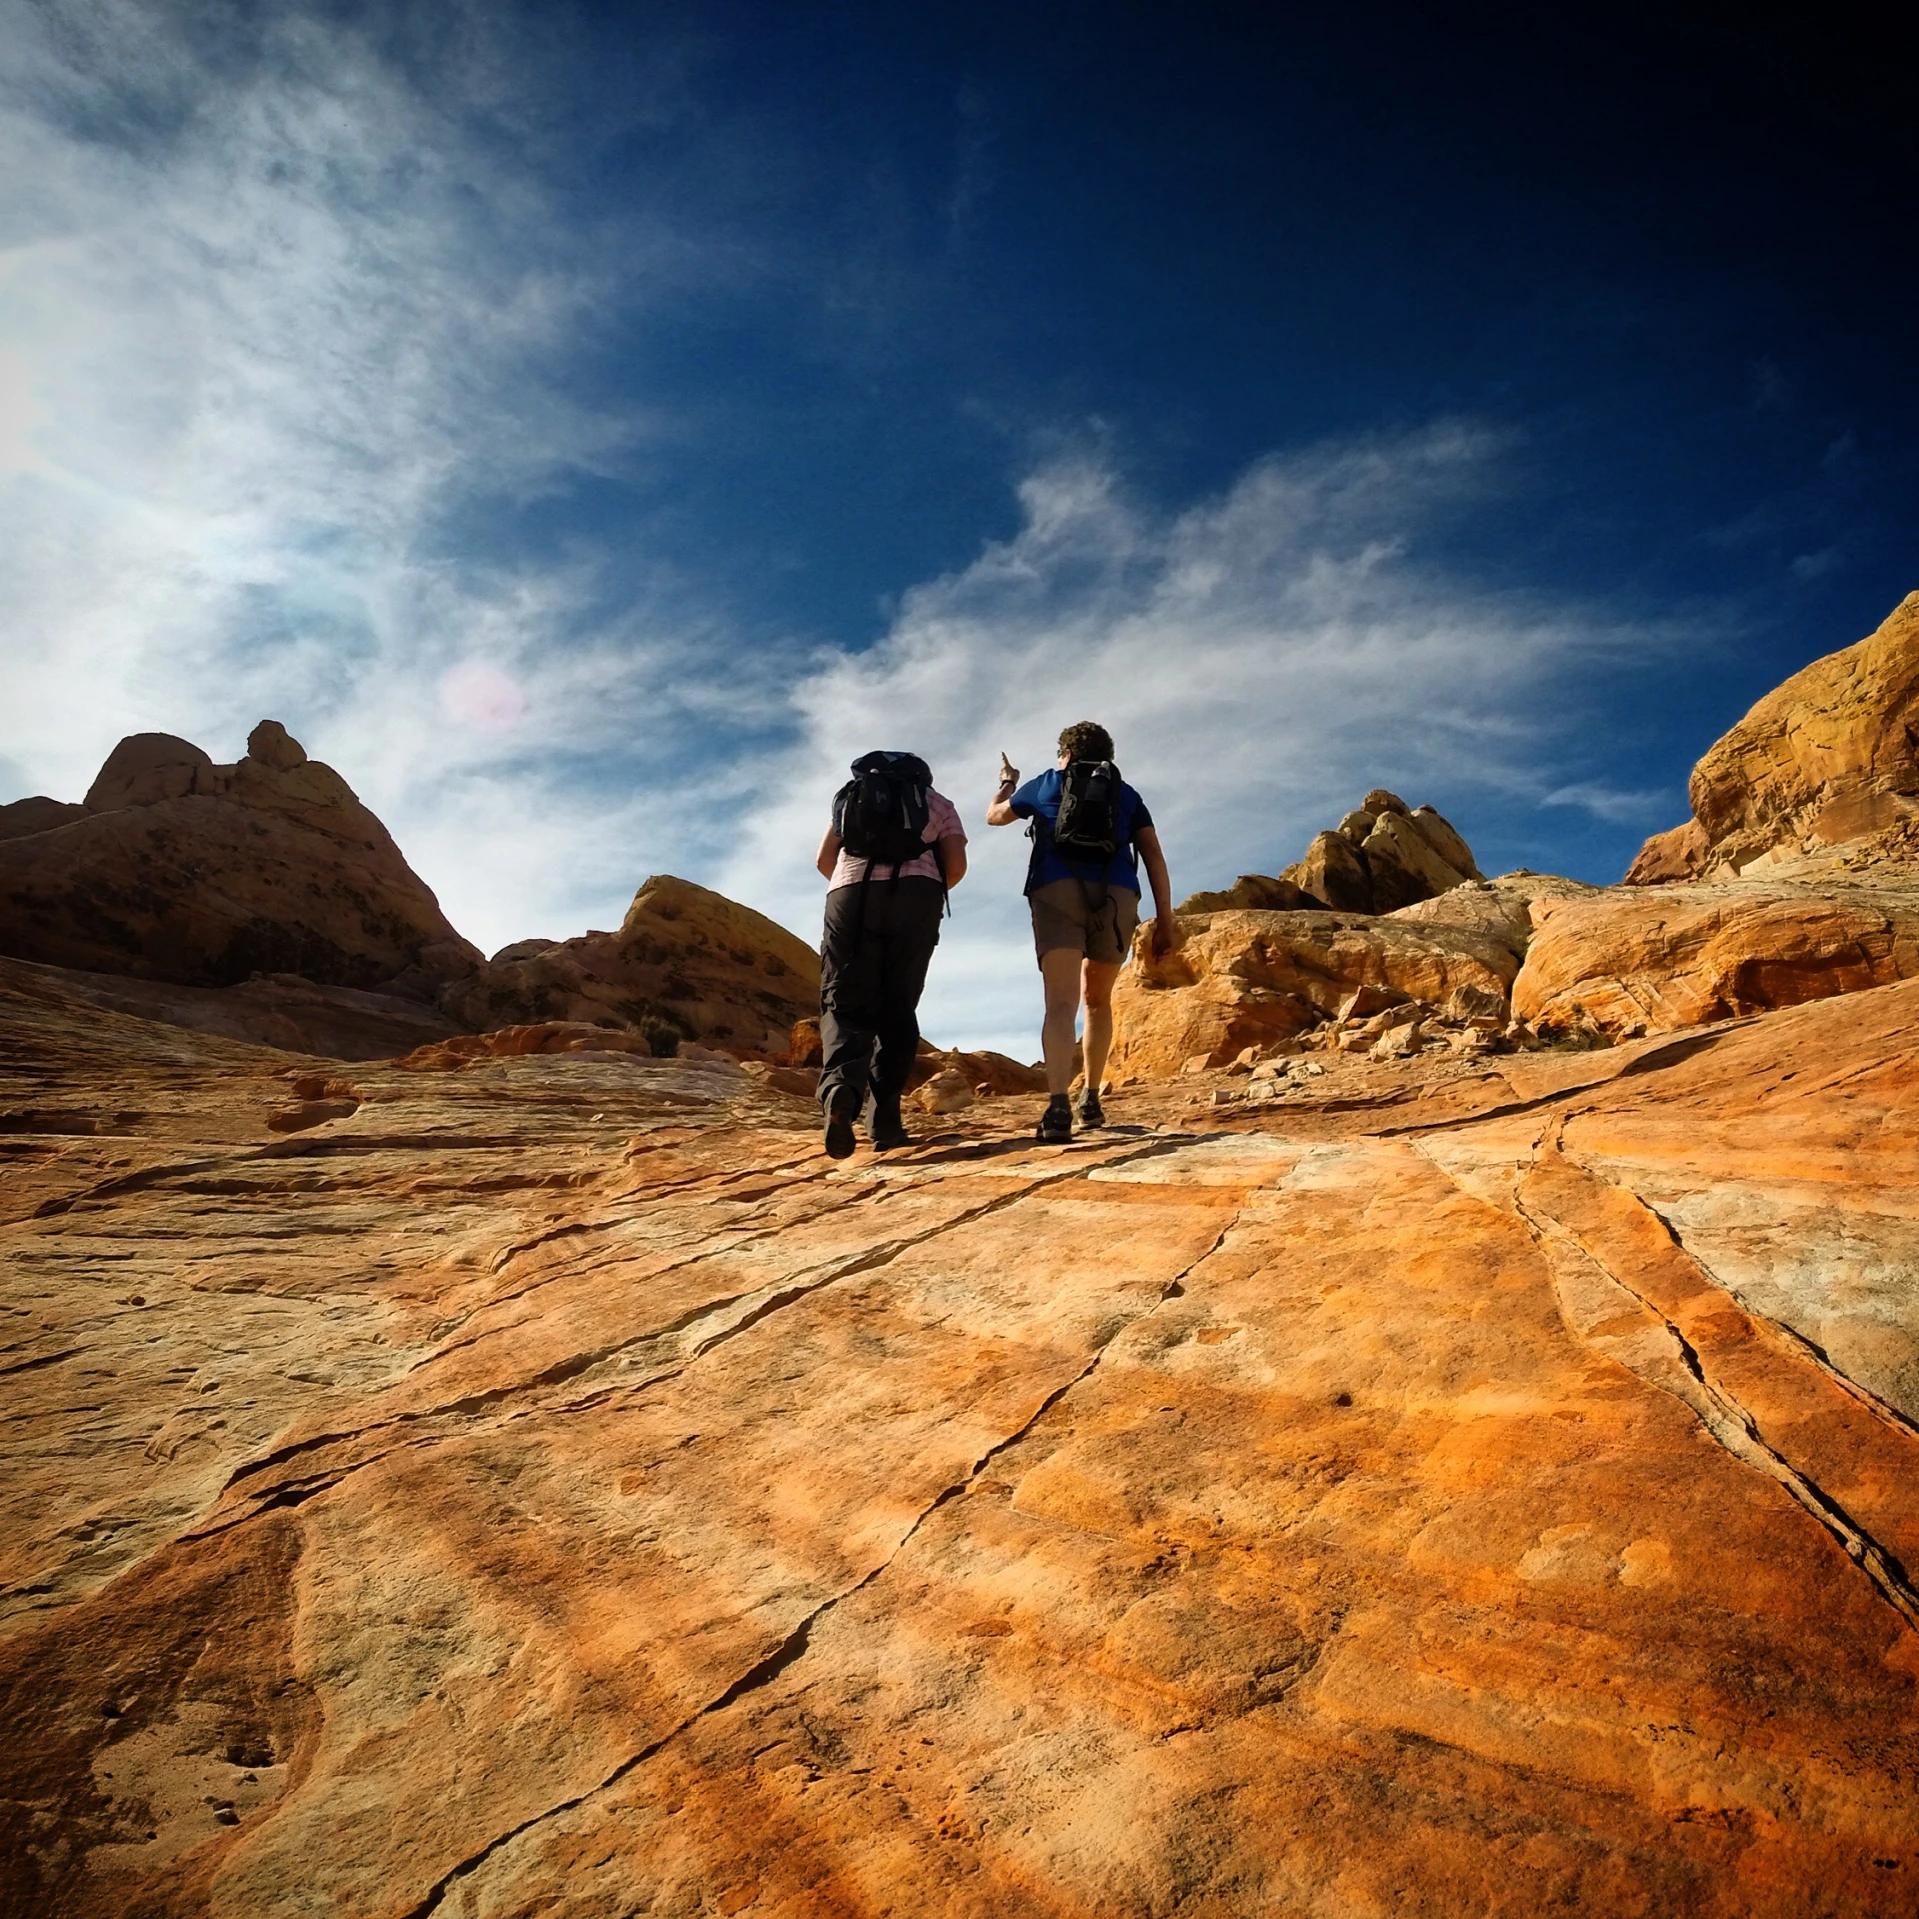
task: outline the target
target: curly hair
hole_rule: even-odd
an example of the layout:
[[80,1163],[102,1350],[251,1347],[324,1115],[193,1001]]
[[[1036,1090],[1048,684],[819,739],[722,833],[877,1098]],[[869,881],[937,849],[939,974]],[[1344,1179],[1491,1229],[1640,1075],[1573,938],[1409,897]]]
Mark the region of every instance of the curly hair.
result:
[[1072,760],[1112,761],[1115,757],[1112,737],[1106,728],[1092,721],[1080,721],[1066,727],[1058,737],[1058,752]]

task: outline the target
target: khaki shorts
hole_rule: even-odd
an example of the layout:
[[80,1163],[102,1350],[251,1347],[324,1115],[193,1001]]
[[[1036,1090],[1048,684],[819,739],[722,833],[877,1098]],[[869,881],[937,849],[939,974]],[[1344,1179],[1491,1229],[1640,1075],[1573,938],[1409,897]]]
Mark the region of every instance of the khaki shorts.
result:
[[1092,961],[1117,965],[1126,958],[1139,920],[1139,895],[1128,888],[1068,878],[1046,883],[1028,895],[1037,957],[1061,949],[1076,951]]

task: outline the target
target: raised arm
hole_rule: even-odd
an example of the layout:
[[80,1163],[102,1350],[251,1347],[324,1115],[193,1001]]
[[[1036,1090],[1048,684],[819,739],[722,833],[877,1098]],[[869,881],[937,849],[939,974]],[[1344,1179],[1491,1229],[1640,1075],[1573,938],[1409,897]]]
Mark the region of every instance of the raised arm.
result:
[[1009,802],[1019,783],[1019,775],[1002,751],[1000,758],[1000,777],[994,796],[987,809],[986,817],[988,825],[1001,826],[1016,823],[1021,816],[1012,810]]
[[1135,842],[1145,866],[1155,905],[1152,940],[1155,957],[1162,957],[1179,945],[1180,933],[1174,913],[1172,891],[1166,862],[1155,828],[1143,827],[1137,833]]

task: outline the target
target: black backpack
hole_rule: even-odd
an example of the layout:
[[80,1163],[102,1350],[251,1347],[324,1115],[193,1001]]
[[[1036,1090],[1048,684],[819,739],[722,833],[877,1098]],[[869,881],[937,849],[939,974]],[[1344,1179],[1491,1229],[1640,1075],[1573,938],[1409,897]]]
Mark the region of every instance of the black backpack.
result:
[[1109,761],[1074,760],[1064,769],[1058,813],[1052,829],[1052,851],[1069,863],[1097,864],[1103,869],[1118,852],[1122,781],[1118,768]]
[[853,778],[834,798],[833,825],[847,854],[875,865],[897,866],[934,849],[924,836],[930,817],[931,769],[917,756],[901,752],[875,751],[852,763]]

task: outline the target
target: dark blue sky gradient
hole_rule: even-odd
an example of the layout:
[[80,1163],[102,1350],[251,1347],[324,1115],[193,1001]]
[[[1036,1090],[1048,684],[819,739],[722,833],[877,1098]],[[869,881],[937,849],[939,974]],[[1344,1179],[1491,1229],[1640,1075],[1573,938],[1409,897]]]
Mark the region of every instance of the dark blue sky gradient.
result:
[[[1915,125],[1893,52],[1841,15],[1800,8],[1235,7],[1075,5],[701,6],[683,12],[601,6],[565,17],[589,135],[570,161],[581,221],[643,195],[739,264],[618,312],[578,369],[583,390],[673,395],[670,417],[615,470],[517,513],[513,535],[538,551],[590,533],[667,561],[770,646],[876,639],[899,591],[966,561],[1017,523],[1009,482],[1053,441],[1099,435],[1143,497],[1172,508],[1223,487],[1262,453],[1454,415],[1511,432],[1514,485],[1445,529],[1447,566],[1498,587],[1582,597],[1632,618],[1684,616],[1719,641],[1645,669],[1608,712],[1624,784],[1680,784],[1693,757],[1756,696],[1806,660],[1867,632],[1919,578],[1912,542],[1919,383],[1914,367]],[[1566,867],[1617,867],[1643,829],[1565,815]],[[671,261],[635,261],[635,285],[673,273]]]

